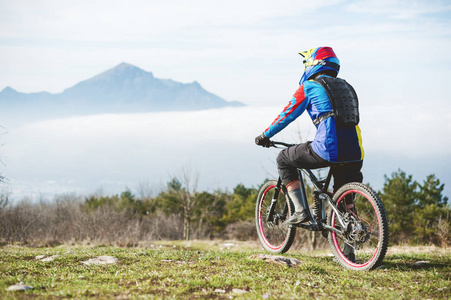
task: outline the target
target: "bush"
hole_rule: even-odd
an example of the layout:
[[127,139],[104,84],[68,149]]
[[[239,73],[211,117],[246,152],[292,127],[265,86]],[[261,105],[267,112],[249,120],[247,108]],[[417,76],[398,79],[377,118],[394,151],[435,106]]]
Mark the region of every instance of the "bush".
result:
[[233,240],[245,241],[246,240],[253,240],[257,239],[257,234],[256,230],[255,223],[254,221],[238,221],[240,222],[233,223],[229,225],[226,227],[224,236],[226,239]]
[[181,222],[174,216],[165,217],[161,214],[157,214],[150,217],[128,210],[118,211],[113,206],[105,205],[89,210],[78,196],[62,196],[49,203],[37,203],[33,204],[29,201],[24,200],[15,205],[9,205],[0,210],[0,241],[4,243],[13,243],[17,242],[32,245],[52,245],[64,243],[72,243],[89,242],[108,245],[129,246],[137,245],[139,241],[148,241],[158,239],[181,239]]
[[[174,179],[168,184],[168,188],[154,198],[137,199],[128,189],[119,195],[107,196],[90,196],[86,198],[71,194],[58,196],[51,202],[33,203],[27,199],[11,204],[7,194],[0,195],[0,243],[20,243],[32,245],[52,245],[64,243],[89,243],[124,246],[133,246],[142,241],[165,240],[174,240],[186,238],[206,239],[219,238],[242,240],[257,240],[254,221],[255,201],[259,189],[247,188],[240,184],[230,193],[217,190],[213,193],[205,192],[188,192],[183,184]],[[390,233],[393,243],[418,243],[435,244],[446,247],[451,243],[450,230],[450,209],[447,203],[448,198],[442,196],[443,184],[431,174],[421,185],[414,181],[412,177],[399,170],[386,180],[381,196],[390,221]],[[327,247],[327,241],[321,237],[321,233],[299,230],[293,247],[313,250]],[[308,188],[308,194],[312,195],[312,189]]]

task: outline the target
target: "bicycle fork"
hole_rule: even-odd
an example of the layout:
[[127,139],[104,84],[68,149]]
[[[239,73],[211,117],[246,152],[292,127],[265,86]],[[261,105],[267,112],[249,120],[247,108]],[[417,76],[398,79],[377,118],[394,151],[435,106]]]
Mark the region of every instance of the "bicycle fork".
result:
[[[269,208],[268,209],[266,216],[266,219],[267,223],[272,222],[274,222],[274,213],[276,206],[276,205],[278,198],[279,193],[281,189],[281,180],[279,177],[276,187],[274,188],[274,192],[272,200]],[[288,209],[285,205],[283,212],[284,216],[285,215],[288,213]]]

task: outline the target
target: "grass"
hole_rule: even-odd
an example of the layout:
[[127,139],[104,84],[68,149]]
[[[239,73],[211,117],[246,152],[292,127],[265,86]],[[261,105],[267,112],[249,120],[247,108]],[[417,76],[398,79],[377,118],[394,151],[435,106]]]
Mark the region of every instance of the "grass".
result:
[[[297,258],[303,262],[300,266],[289,268],[249,259],[252,254],[264,253],[252,243],[240,243],[226,244],[219,242],[167,242],[135,248],[64,246],[48,248],[31,248],[16,246],[3,246],[0,250],[0,299],[55,298],[115,298],[126,299],[130,298],[159,299],[228,299],[232,298],[245,299],[415,299],[451,299],[451,253],[441,251],[403,251],[389,252],[381,268],[370,272],[356,272],[344,270],[323,251],[308,252],[290,251],[286,256]],[[120,260],[117,264],[84,266],[81,262],[100,255],[114,256]],[[21,281],[34,288],[24,292],[6,291],[7,287]],[[60,255],[53,261],[45,262],[35,259],[39,255]]]

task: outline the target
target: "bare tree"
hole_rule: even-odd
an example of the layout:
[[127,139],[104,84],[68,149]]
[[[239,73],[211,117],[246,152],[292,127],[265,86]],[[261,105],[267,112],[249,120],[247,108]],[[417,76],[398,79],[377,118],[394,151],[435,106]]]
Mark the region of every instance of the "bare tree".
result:
[[146,182],[140,182],[137,189],[138,189],[138,194],[141,199],[150,199],[154,198],[154,195],[156,195],[156,188],[151,185],[149,181],[144,181]]
[[[8,133],[5,130],[4,132],[5,128],[4,127],[0,125],[0,130],[1,128],[2,132],[0,132],[0,136]],[[5,181],[5,177],[0,173],[0,183]],[[2,160],[1,159],[0,157],[0,164],[4,166],[4,164]],[[0,147],[4,145],[2,144],[1,144]]]
[[199,203],[200,199],[197,195],[197,188],[199,176],[197,172],[193,172],[189,167],[183,167],[178,176],[173,176],[171,181],[168,184],[168,191],[164,193],[160,194],[160,196],[164,209],[166,215],[173,213],[178,214],[183,221],[183,237],[186,241],[190,239],[191,231],[191,223],[195,215],[195,208]]
[[182,187],[179,191],[181,202],[183,209],[183,227],[184,225],[183,237],[186,241],[190,239],[191,229],[191,221],[193,214],[193,208],[198,204],[195,197],[197,190],[199,176],[198,172],[194,172],[188,167],[183,167],[179,181],[182,183]]

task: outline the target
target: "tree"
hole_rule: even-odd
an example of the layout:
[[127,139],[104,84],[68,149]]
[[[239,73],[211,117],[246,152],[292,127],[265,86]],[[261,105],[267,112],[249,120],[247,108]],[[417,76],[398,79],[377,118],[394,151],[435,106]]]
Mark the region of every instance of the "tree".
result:
[[391,178],[385,177],[385,182],[381,197],[388,215],[390,226],[390,235],[394,243],[407,241],[417,243],[430,243],[446,245],[450,239],[449,234],[449,230],[450,226],[449,221],[450,208],[447,206],[448,198],[442,195],[444,184],[440,184],[440,180],[436,178],[433,174],[427,176],[422,185],[412,180],[412,175],[407,176],[405,172],[399,170],[393,173]]
[[440,180],[436,178],[434,174],[432,174],[427,176],[426,180],[419,186],[418,201],[413,222],[415,225],[415,238],[417,242],[436,243],[440,243],[441,236],[439,236],[438,227],[443,227],[445,220],[449,221],[446,216],[449,215],[449,208],[446,207],[448,199],[448,197],[443,197],[442,192],[444,188],[444,184],[440,184]]
[[258,191],[254,188],[247,188],[242,184],[238,184],[234,189],[232,198],[226,205],[226,211],[224,217],[224,221],[228,224],[233,223],[238,221],[253,220],[255,213],[255,203],[257,196]]
[[418,182],[412,180],[412,175],[407,176],[405,172],[399,169],[397,172],[392,173],[391,178],[388,178],[385,174],[385,181],[382,193],[380,193],[386,210],[390,226],[390,236],[394,242],[399,242],[407,240],[411,236],[414,231],[413,217],[414,217],[417,195]]
[[[5,177],[0,173],[0,183],[4,182],[5,181]],[[1,128],[3,132],[0,133],[0,136],[5,134],[8,133],[3,131],[5,128],[4,127],[0,125],[0,130]],[[4,165],[1,159],[0,160],[0,164]]]
[[218,190],[213,193],[203,192],[195,195],[197,205],[193,208],[192,221],[193,226],[196,231],[195,233],[198,238],[207,237],[212,238],[216,234],[225,229],[224,223],[222,219],[224,212],[226,203],[229,195]]
[[430,174],[432,175],[428,175],[426,179],[420,187],[419,202],[420,207],[424,207],[428,205],[434,204],[440,207],[445,207],[448,201],[448,197],[442,195],[444,188],[444,184],[440,184],[440,180],[436,178],[434,174]]
[[182,171],[181,176],[173,178],[168,184],[168,191],[160,194],[158,198],[161,198],[165,214],[175,213],[181,215],[183,219],[183,237],[186,241],[190,239],[191,229],[191,220],[193,216],[193,208],[197,206],[198,199],[195,197],[197,193],[198,175],[185,168]]

